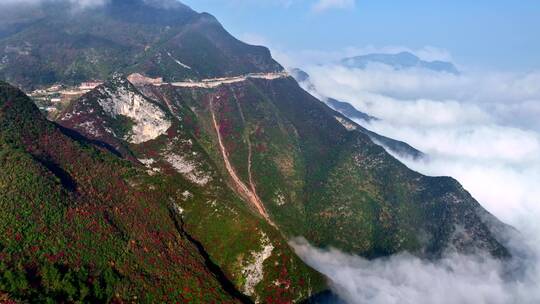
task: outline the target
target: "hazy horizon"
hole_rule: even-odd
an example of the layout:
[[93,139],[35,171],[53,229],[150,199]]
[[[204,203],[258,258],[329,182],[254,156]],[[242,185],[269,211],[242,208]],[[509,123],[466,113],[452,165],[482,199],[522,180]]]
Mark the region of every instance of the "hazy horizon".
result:
[[259,44],[264,44],[274,49],[291,53],[319,52],[324,53],[341,52],[352,49],[386,50],[391,49],[431,50],[432,56],[450,60],[456,63],[474,67],[525,72],[540,68],[540,42],[535,37],[535,29],[540,28],[540,3],[532,0],[513,2],[504,0],[490,1],[435,1],[419,0],[403,2],[380,1],[332,0],[262,0],[258,1],[244,0],[187,0],[183,2],[198,11],[206,11],[216,16],[230,32],[238,38]]

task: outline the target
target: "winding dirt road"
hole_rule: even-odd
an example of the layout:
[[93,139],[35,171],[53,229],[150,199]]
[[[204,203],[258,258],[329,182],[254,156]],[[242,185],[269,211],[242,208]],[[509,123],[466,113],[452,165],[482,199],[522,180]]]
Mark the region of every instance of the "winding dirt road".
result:
[[[248,167],[250,183],[250,188],[240,179],[230,161],[228,157],[227,151],[224,145],[220,130],[219,124],[217,120],[215,112],[214,97],[211,97],[210,102],[210,110],[213,122],[214,128],[218,137],[218,141],[225,166],[239,194],[245,198],[258,212],[267,222],[274,226],[276,225],[271,220],[265,208],[263,203],[256,193],[256,189],[251,174],[251,144],[248,138],[248,146],[249,152]],[[243,118],[243,112],[242,115],[242,120]]]
[[[229,77],[217,78],[206,79],[199,81],[188,81],[174,82],[170,84],[175,87],[196,88],[215,88],[224,84],[231,84],[236,83],[243,82],[249,79],[260,79],[273,80],[281,78],[285,78],[289,77],[289,73],[285,72],[261,73],[253,73],[245,75]],[[160,86],[166,83],[156,84],[154,85]]]

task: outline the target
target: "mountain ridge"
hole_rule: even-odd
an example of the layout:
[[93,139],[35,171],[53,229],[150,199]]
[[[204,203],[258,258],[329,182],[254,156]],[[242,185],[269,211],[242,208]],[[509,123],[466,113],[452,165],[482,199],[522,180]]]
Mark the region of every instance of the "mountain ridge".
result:
[[414,68],[420,68],[438,72],[443,72],[455,75],[459,75],[460,73],[453,63],[439,60],[431,61],[426,61],[422,59],[410,52],[402,52],[398,53],[387,54],[383,53],[376,53],[352,57],[341,59],[340,64],[349,68],[353,68],[366,69],[371,64],[383,64],[391,67],[394,69],[398,70]]
[[[288,198],[291,194],[301,200],[305,200],[310,204],[314,204],[310,198],[313,194],[313,190],[307,191],[307,198],[300,199],[299,193],[293,194],[303,188],[298,188],[289,193],[279,186],[276,190],[272,184],[288,175],[292,179],[311,189],[310,183],[317,184],[321,182],[333,184],[337,182],[336,186],[340,184],[341,170],[352,170],[350,174],[356,175],[363,171],[368,172],[376,168],[369,169],[369,165],[360,163],[348,164],[350,156],[346,156],[343,160],[337,159],[327,159],[327,154],[332,150],[322,149],[317,148],[311,151],[314,147],[323,146],[331,147],[338,153],[345,153],[344,156],[350,153],[356,158],[363,158],[368,157],[368,159],[375,157],[373,161],[385,163],[388,167],[380,173],[387,177],[388,172],[383,172],[389,170],[395,170],[395,175],[398,179],[395,182],[402,178],[408,179],[413,177],[425,180],[426,185],[438,180],[435,184],[444,182],[442,178],[428,178],[422,177],[418,173],[408,172],[405,166],[401,165],[394,159],[386,155],[383,149],[378,150],[368,137],[364,138],[361,127],[358,126],[351,122],[348,123],[356,126],[351,128],[346,122],[347,118],[338,116],[341,114],[333,112],[317,100],[310,95],[301,90],[291,78],[279,78],[277,79],[246,79],[242,82],[228,83],[224,83],[219,86],[214,88],[180,87],[172,85],[143,87],[140,91],[151,90],[156,90],[160,93],[156,95],[162,104],[169,103],[175,107],[179,108],[183,108],[195,115],[195,120],[199,134],[195,136],[194,140],[201,140],[197,138],[213,138],[210,145],[206,144],[207,153],[213,156],[214,163],[219,164],[216,169],[233,180],[241,180],[247,185],[251,185],[252,190],[257,186],[257,190],[252,193],[258,193],[270,215],[273,223],[289,233],[302,235],[307,233],[307,231],[297,230],[300,224],[298,220],[302,218],[309,218],[317,213],[307,212],[303,209],[310,205],[305,206],[294,204],[286,208],[288,214],[285,218],[279,219],[283,211],[279,211],[281,204],[287,205]],[[302,113],[292,109],[299,109],[301,103],[304,108],[309,108],[312,113],[317,116],[318,129],[321,129],[320,123],[325,122],[324,129],[324,137],[316,139],[319,135],[313,136],[314,134],[310,131],[303,136],[308,136],[310,142],[308,146],[302,149],[302,145],[292,148],[292,154],[287,155],[293,163],[307,156],[308,158],[302,161],[306,167],[300,171],[290,171],[277,167],[273,168],[271,164],[276,161],[272,159],[271,155],[282,157],[281,149],[272,152],[258,149],[269,149],[262,147],[277,144],[272,138],[263,139],[262,143],[260,138],[252,137],[254,130],[250,131],[241,129],[248,128],[252,124],[259,125],[259,132],[267,132],[273,130],[274,127],[263,127],[267,123],[274,124],[277,122],[267,121],[259,118],[276,116],[282,125],[280,133],[290,140],[287,145],[298,146],[297,140],[301,139],[302,134],[308,130],[302,125],[305,123],[311,124],[313,118]],[[329,235],[321,239],[322,235],[317,234],[322,233],[328,229],[323,226],[311,232],[318,231],[311,240],[323,247],[328,245],[332,245],[342,249],[349,250],[353,248],[360,249],[350,241],[346,241],[340,245],[333,240],[334,236]],[[441,191],[450,191],[445,199],[447,203],[441,204],[445,205],[452,201],[473,202],[463,192],[462,188],[455,181],[445,181],[443,189],[449,188]],[[273,174],[277,174],[276,179],[272,182],[265,177],[261,176],[260,166],[266,162],[267,174],[277,169]],[[426,247],[426,253],[438,255],[445,246],[437,245],[433,242],[433,248]],[[505,255],[503,248],[495,249],[499,246],[496,240],[492,239],[491,244],[485,243],[481,247],[486,245],[499,254]],[[392,252],[397,249],[377,249],[373,248],[368,250],[363,254],[377,256],[379,250],[384,254],[385,250]],[[320,193],[326,200],[325,204],[336,199],[336,198],[327,197],[326,191],[333,191],[332,188],[324,188],[322,193],[320,189],[315,191]],[[470,209],[469,203],[465,203],[466,209],[459,211],[461,209],[456,209],[452,212],[469,212],[474,218],[474,208]],[[297,179],[305,174],[307,176],[319,177],[323,179],[318,182],[318,178],[310,182],[308,180],[303,181]],[[334,173],[339,180],[334,181],[326,180],[330,171],[341,168]],[[259,146],[261,147],[256,149],[261,152],[256,153],[251,156],[250,145]],[[412,251],[418,250],[421,246],[413,242],[408,245]],[[293,215],[296,219],[292,227],[286,218]],[[479,226],[473,229],[480,229],[475,233],[481,233],[485,238],[489,235],[479,231],[486,229]],[[323,218],[316,217],[318,219],[307,220],[311,222],[324,223]],[[366,150],[367,147],[374,150],[364,155],[356,153]],[[211,146],[217,147],[221,146],[226,148],[226,152],[220,152]],[[319,140],[330,141],[323,144],[310,143],[314,140],[321,141]],[[280,202],[279,196],[283,198],[284,203],[279,203],[269,204],[269,202]],[[435,205],[431,206],[429,204],[422,208],[440,208]],[[354,206],[359,207],[363,204],[358,205],[354,200],[349,202]],[[322,202],[312,205],[317,208],[324,205]],[[270,111],[265,114],[257,112],[263,109]],[[391,248],[397,244],[391,245],[394,241],[389,241],[388,246]],[[318,161],[308,160],[314,157],[320,157]],[[287,112],[279,112],[280,107],[282,109],[288,108]],[[268,220],[268,216],[263,212],[259,212],[265,218]],[[254,120],[249,120],[254,115],[260,119]],[[474,221],[470,221],[467,225],[475,226]],[[316,163],[318,167],[312,167],[309,163]],[[389,195],[393,191],[386,191],[383,195]],[[219,99],[219,105],[211,103]],[[92,134],[86,132],[86,136],[92,138]],[[372,240],[374,243],[380,242],[376,238]],[[224,160],[224,156],[228,156],[230,160]],[[413,235],[417,233],[407,232],[402,232]],[[282,95],[286,92],[294,95]],[[427,186],[417,185],[421,189]],[[387,208],[396,208],[388,204]],[[409,191],[417,192],[412,187]],[[267,159],[263,161],[260,157],[266,157]],[[168,102],[162,97],[167,96]],[[342,152],[337,152],[342,149],[346,150]],[[234,174],[230,173],[233,167]],[[304,170],[308,171],[305,173],[300,173]],[[279,176],[285,173],[288,174],[280,177]],[[295,112],[295,116],[289,116]],[[346,190],[345,193],[347,193],[352,190]],[[450,212],[451,208],[444,212]],[[432,221],[426,218],[422,220]],[[302,153],[309,153],[302,156]],[[402,225],[409,225],[403,222]],[[477,217],[477,221],[482,222]],[[351,225],[350,229],[356,225]],[[370,196],[369,191],[366,195]],[[451,237],[448,235],[443,238]],[[288,129],[292,131],[284,131]],[[481,242],[476,245],[483,244]],[[248,161],[253,158],[253,161]],[[204,135],[200,133],[207,133]],[[360,208],[366,208],[366,206]]]
[[298,68],[291,69],[291,76],[301,85],[303,89],[325,102],[329,107],[343,115],[345,117],[343,121],[351,128],[359,130],[368,135],[375,142],[381,145],[387,149],[392,153],[402,156],[414,159],[419,159],[427,157],[424,153],[411,146],[407,143],[390,138],[371,131],[365,127],[362,126],[357,122],[362,121],[368,123],[379,119],[357,109],[349,103],[329,97],[322,96],[310,79],[310,75],[304,71]]
[[175,81],[239,75],[251,72],[276,72],[284,69],[271,58],[269,50],[263,47],[244,44],[230,35],[212,15],[205,13],[197,13],[183,5],[165,8],[148,5],[144,0],[111,0],[102,7],[71,12],[63,1],[37,8],[36,16],[22,23],[18,31],[0,39],[0,77],[25,88],[50,85],[59,82],[74,84],[93,79],[106,79],[116,72],[140,71],[152,77],[162,77],[169,81]]

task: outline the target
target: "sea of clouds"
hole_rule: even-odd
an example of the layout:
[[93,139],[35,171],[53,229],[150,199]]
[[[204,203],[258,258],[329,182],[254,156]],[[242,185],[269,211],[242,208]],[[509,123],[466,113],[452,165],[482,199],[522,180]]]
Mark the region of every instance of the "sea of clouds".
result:
[[319,96],[330,97],[349,102],[358,109],[381,119],[373,122],[357,121],[361,125],[383,135],[404,141],[429,155],[426,159],[416,160],[394,155],[410,168],[427,175],[455,177],[491,213],[519,230],[524,239],[509,244],[515,252],[530,251],[521,260],[504,263],[486,256],[467,256],[450,254],[440,261],[424,261],[411,255],[403,254],[384,259],[370,261],[334,250],[318,250],[300,238],[291,242],[303,259],[331,279],[334,291],[350,303],[486,303],[540,303],[540,71],[520,72],[508,72],[467,69],[463,67],[460,75],[421,69],[395,70],[389,66],[374,64],[365,69],[349,69],[336,64],[303,66],[310,76]]

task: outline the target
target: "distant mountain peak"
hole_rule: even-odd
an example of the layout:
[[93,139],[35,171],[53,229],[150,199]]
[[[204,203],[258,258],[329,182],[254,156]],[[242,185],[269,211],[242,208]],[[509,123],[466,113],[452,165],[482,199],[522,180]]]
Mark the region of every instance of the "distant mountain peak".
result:
[[369,64],[373,64],[375,63],[387,65],[397,70],[400,70],[414,68],[421,68],[438,72],[444,72],[456,75],[460,74],[460,73],[453,63],[445,61],[435,60],[437,61],[427,61],[422,59],[410,52],[405,51],[393,54],[388,54],[376,53],[352,57],[341,60],[341,64],[347,67],[365,69]]

